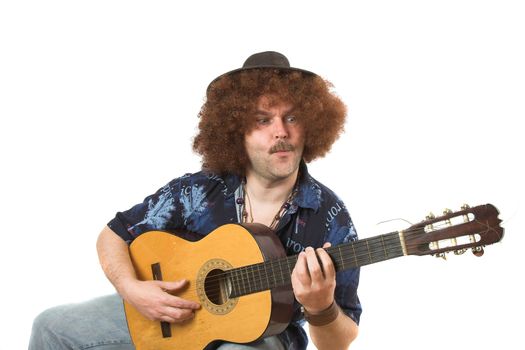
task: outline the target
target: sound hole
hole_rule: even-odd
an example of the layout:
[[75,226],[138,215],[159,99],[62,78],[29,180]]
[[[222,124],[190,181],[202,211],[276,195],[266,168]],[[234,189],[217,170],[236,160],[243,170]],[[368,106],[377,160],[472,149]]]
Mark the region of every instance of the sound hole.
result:
[[231,293],[231,285],[230,281],[224,271],[219,269],[215,269],[210,271],[207,275],[205,279],[204,287],[206,295],[209,301],[216,305],[221,305],[225,304],[228,300]]

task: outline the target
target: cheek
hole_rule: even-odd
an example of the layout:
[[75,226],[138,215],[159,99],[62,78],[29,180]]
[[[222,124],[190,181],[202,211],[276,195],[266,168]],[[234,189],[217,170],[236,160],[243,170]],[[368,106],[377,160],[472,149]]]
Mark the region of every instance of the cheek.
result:
[[259,130],[255,130],[245,136],[245,145],[249,145],[252,148],[260,148],[266,145],[267,145],[270,140],[268,134],[260,131]]
[[260,135],[255,133],[251,133],[251,134],[245,136],[244,143],[245,148],[246,152],[250,155],[255,155],[253,154],[260,153],[263,149],[263,145],[265,145],[265,143],[263,139],[262,141]]
[[300,142],[304,143],[305,135],[304,127],[300,125],[299,125],[292,130],[294,139],[295,139],[299,142]]

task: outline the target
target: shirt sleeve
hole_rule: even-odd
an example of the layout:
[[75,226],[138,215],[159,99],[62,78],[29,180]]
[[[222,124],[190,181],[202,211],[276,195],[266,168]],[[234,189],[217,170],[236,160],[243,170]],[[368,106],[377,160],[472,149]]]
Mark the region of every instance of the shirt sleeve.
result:
[[142,202],[123,212],[118,212],[114,218],[108,223],[108,227],[110,228],[129,244],[139,235],[147,231],[156,230],[169,230],[174,227],[179,227],[182,225],[181,212],[181,206],[178,197],[181,187],[181,178],[171,181],[153,194],[146,197]]
[[[354,320],[359,325],[362,308],[357,292],[360,274],[360,268],[353,268],[346,270],[337,272],[336,279],[335,300],[345,314]],[[356,241],[358,237],[352,221],[346,207],[341,204],[341,211],[333,219],[330,224],[330,228],[327,239],[333,246],[344,243]]]

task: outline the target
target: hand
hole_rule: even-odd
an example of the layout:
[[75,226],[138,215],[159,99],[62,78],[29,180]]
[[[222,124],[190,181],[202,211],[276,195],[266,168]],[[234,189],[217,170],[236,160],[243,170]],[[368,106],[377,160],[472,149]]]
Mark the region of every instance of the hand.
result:
[[[308,312],[313,314],[318,313],[328,308],[334,302],[334,293],[336,284],[335,277],[335,269],[332,260],[324,248],[328,248],[332,245],[328,242],[323,245],[323,248],[319,248],[315,250],[311,247],[307,247],[304,252],[300,253],[296,264],[292,272],[292,286],[296,298]],[[322,263],[322,267],[319,262],[318,257]]]
[[173,323],[183,322],[194,317],[194,311],[201,307],[198,303],[180,298],[171,294],[181,290],[187,285],[187,281],[183,280],[171,282],[161,281],[137,281],[131,283],[127,286],[125,298],[127,302],[134,306],[138,311],[150,320],[163,321]]

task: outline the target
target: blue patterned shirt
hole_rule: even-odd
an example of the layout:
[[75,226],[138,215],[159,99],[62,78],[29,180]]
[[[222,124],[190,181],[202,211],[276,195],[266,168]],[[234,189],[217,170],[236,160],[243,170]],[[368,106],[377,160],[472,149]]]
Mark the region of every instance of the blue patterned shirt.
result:
[[[182,230],[193,232],[203,237],[218,227],[228,223],[240,222],[241,217],[240,213],[241,205],[237,199],[242,197],[242,179],[234,175],[220,176],[201,171],[194,174],[187,174],[171,181],[152,195],[145,198],[143,202],[124,212],[119,212],[107,225],[128,243],[142,233],[153,230],[158,230],[176,232]],[[288,255],[296,255],[308,246],[321,247],[326,241],[334,245],[357,240],[357,235],[348,212],[344,204],[332,191],[309,175],[306,165],[302,162],[297,193],[291,205],[278,224],[276,232]],[[362,309],[357,294],[359,278],[359,268],[337,272],[336,281],[335,300],[346,314],[358,324]],[[278,336],[287,349],[300,350],[306,349],[308,338],[303,328],[304,320],[299,304],[295,302],[292,321],[286,330]]]

